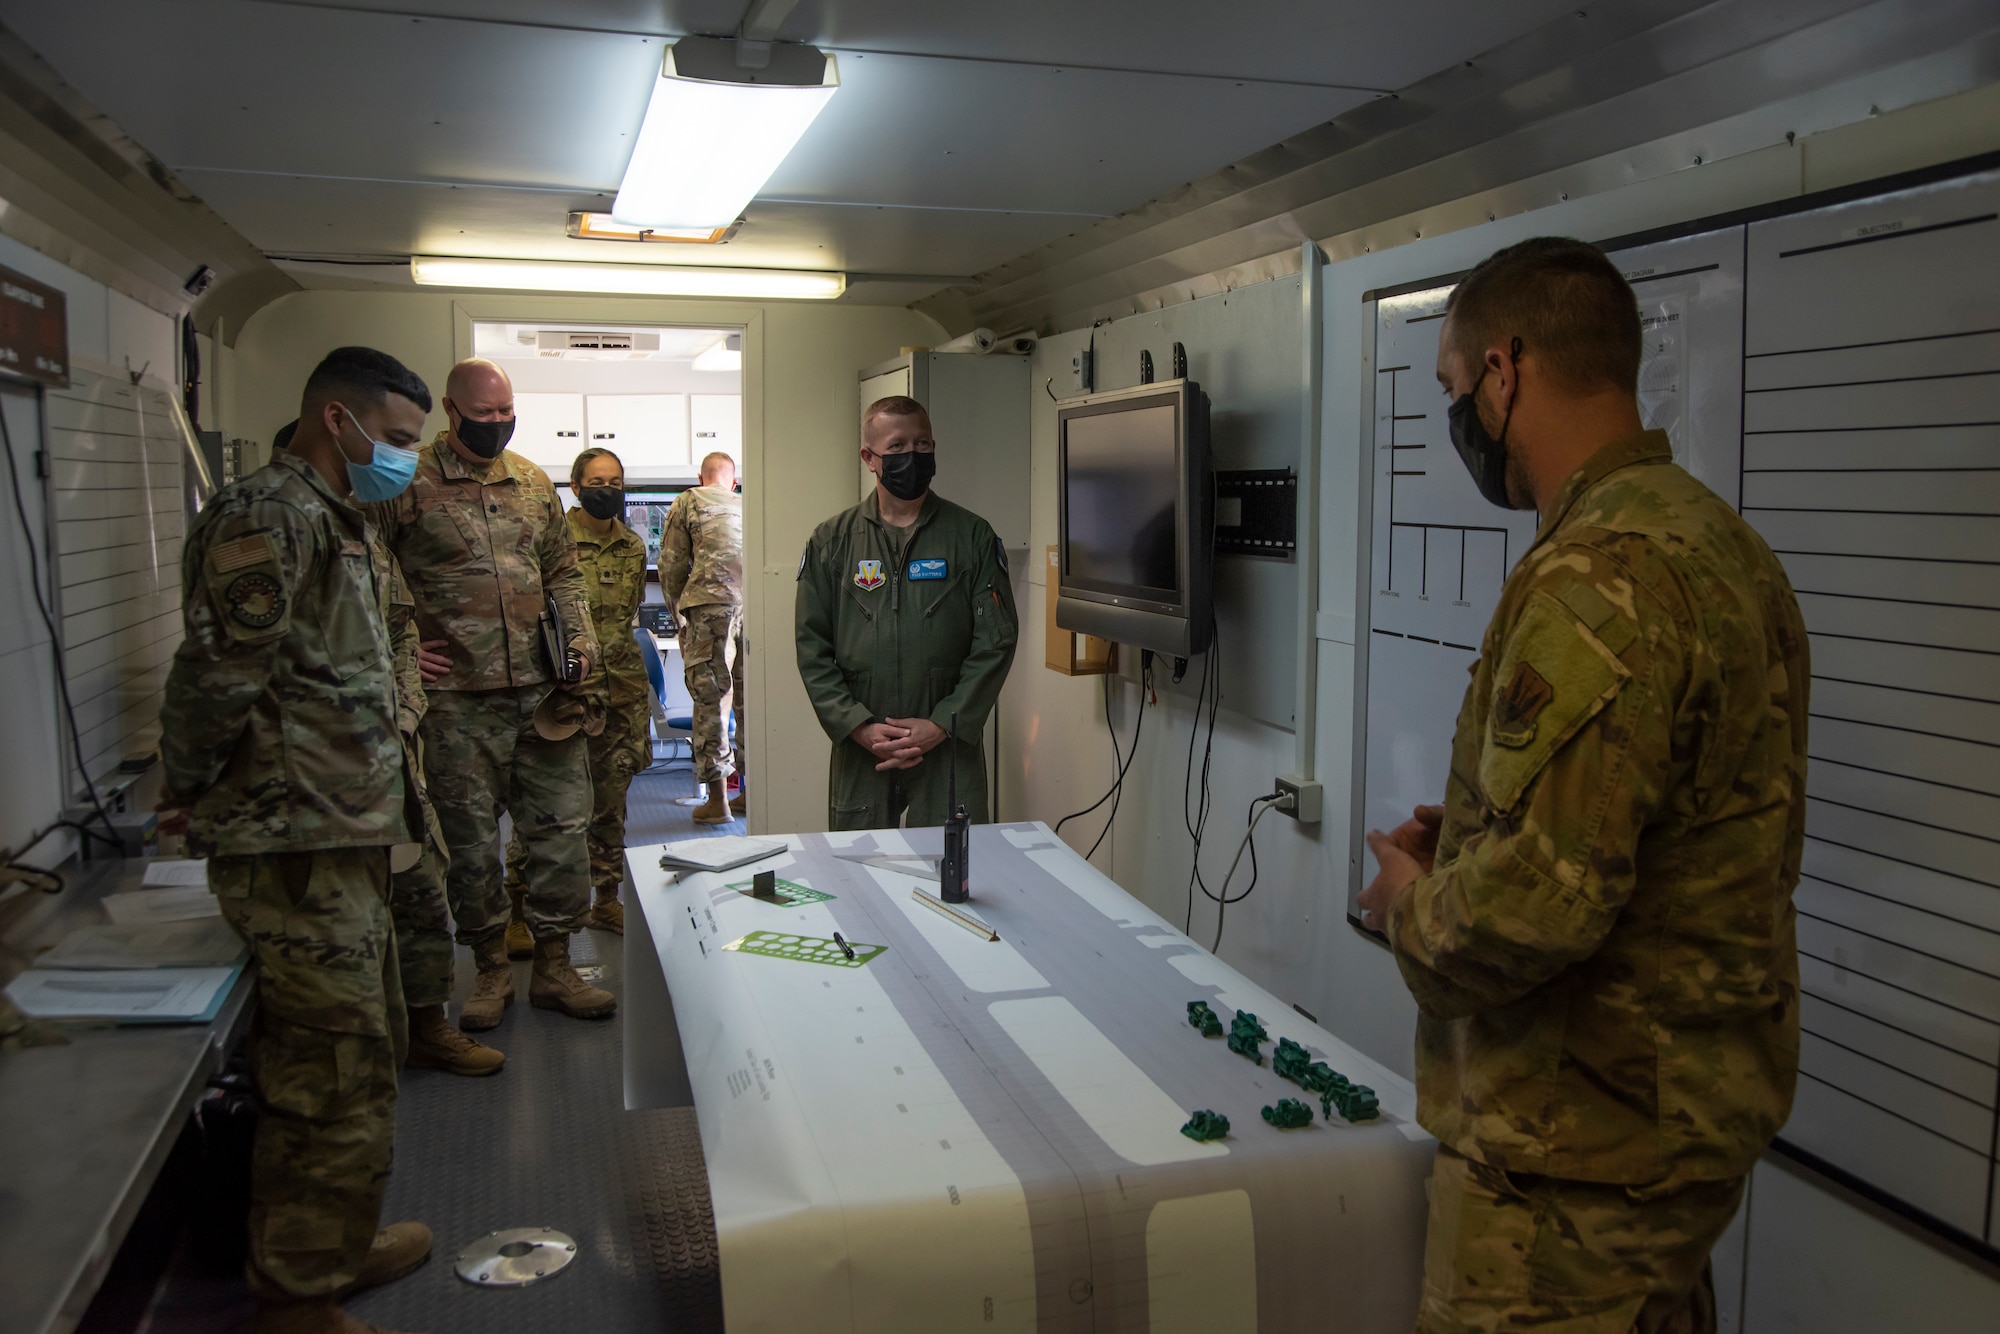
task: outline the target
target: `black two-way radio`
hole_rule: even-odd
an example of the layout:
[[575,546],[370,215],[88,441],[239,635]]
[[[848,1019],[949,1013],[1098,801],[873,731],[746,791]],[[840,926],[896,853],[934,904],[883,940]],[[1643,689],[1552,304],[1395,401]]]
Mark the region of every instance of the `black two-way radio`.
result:
[[948,812],[943,835],[943,854],[939,869],[942,902],[961,905],[969,900],[969,817],[956,792],[956,755],[958,747],[957,715],[954,711],[949,740],[951,751],[949,767]]

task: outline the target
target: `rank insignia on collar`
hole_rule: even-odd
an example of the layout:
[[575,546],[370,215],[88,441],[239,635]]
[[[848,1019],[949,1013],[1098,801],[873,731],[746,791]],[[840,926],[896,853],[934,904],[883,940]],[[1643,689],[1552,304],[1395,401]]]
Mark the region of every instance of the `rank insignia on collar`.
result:
[[870,591],[880,588],[886,581],[884,574],[882,561],[878,559],[863,559],[858,561],[853,579],[854,586]]

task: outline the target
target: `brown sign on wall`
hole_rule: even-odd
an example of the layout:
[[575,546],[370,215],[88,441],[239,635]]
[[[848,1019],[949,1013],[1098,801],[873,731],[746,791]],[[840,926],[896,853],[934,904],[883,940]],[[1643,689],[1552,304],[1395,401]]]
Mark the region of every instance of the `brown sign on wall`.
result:
[[0,267],[0,370],[60,387],[69,385],[69,369],[65,294],[5,267]]

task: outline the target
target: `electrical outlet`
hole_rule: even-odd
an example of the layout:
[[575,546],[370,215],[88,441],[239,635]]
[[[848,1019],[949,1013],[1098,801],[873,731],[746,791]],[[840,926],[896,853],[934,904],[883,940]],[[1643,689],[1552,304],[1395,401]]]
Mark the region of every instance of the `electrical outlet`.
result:
[[1276,809],[1302,823],[1321,823],[1324,794],[1323,784],[1317,780],[1305,779],[1294,774],[1276,778],[1274,790],[1293,798],[1289,804],[1280,803]]

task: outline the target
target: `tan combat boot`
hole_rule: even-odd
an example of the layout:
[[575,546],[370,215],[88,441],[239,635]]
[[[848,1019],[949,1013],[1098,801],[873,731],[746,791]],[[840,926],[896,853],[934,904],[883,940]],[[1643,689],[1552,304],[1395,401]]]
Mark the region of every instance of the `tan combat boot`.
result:
[[724,783],[720,780],[707,784],[707,793],[704,803],[692,812],[692,820],[699,824],[714,825],[728,822],[732,817],[727,804]]
[[740,817],[747,814],[747,800],[745,790],[739,787],[735,795],[729,798],[727,804],[733,815]]
[[623,935],[624,929],[622,904],[614,893],[607,895],[599,895],[586,922],[587,927]]
[[584,982],[570,962],[568,936],[560,935],[535,941],[535,957],[530,989],[530,1002],[533,1007],[558,1010],[573,1017],[589,1019],[609,1018],[615,1013],[616,999],[612,993]]
[[297,1302],[265,1302],[260,1304],[254,1328],[257,1334],[396,1334],[379,1326],[364,1322],[342,1311],[332,1298]]
[[533,956],[533,939],[525,918],[526,889],[517,883],[510,887],[511,912],[505,936],[507,958],[515,960],[527,960]]
[[340,1298],[395,1281],[412,1273],[430,1259],[433,1243],[432,1230],[424,1223],[412,1221],[392,1224],[379,1230],[356,1277],[335,1295]]
[[416,1068],[441,1070],[461,1076],[484,1076],[496,1073],[504,1066],[505,1054],[479,1043],[448,1023],[442,1004],[412,1008],[409,1012],[409,1049],[406,1064]]
[[466,1031],[486,1031],[498,1026],[506,1007],[512,1003],[514,992],[512,968],[501,938],[492,938],[475,946],[475,959],[478,969],[474,991],[461,1011],[460,1028]]

